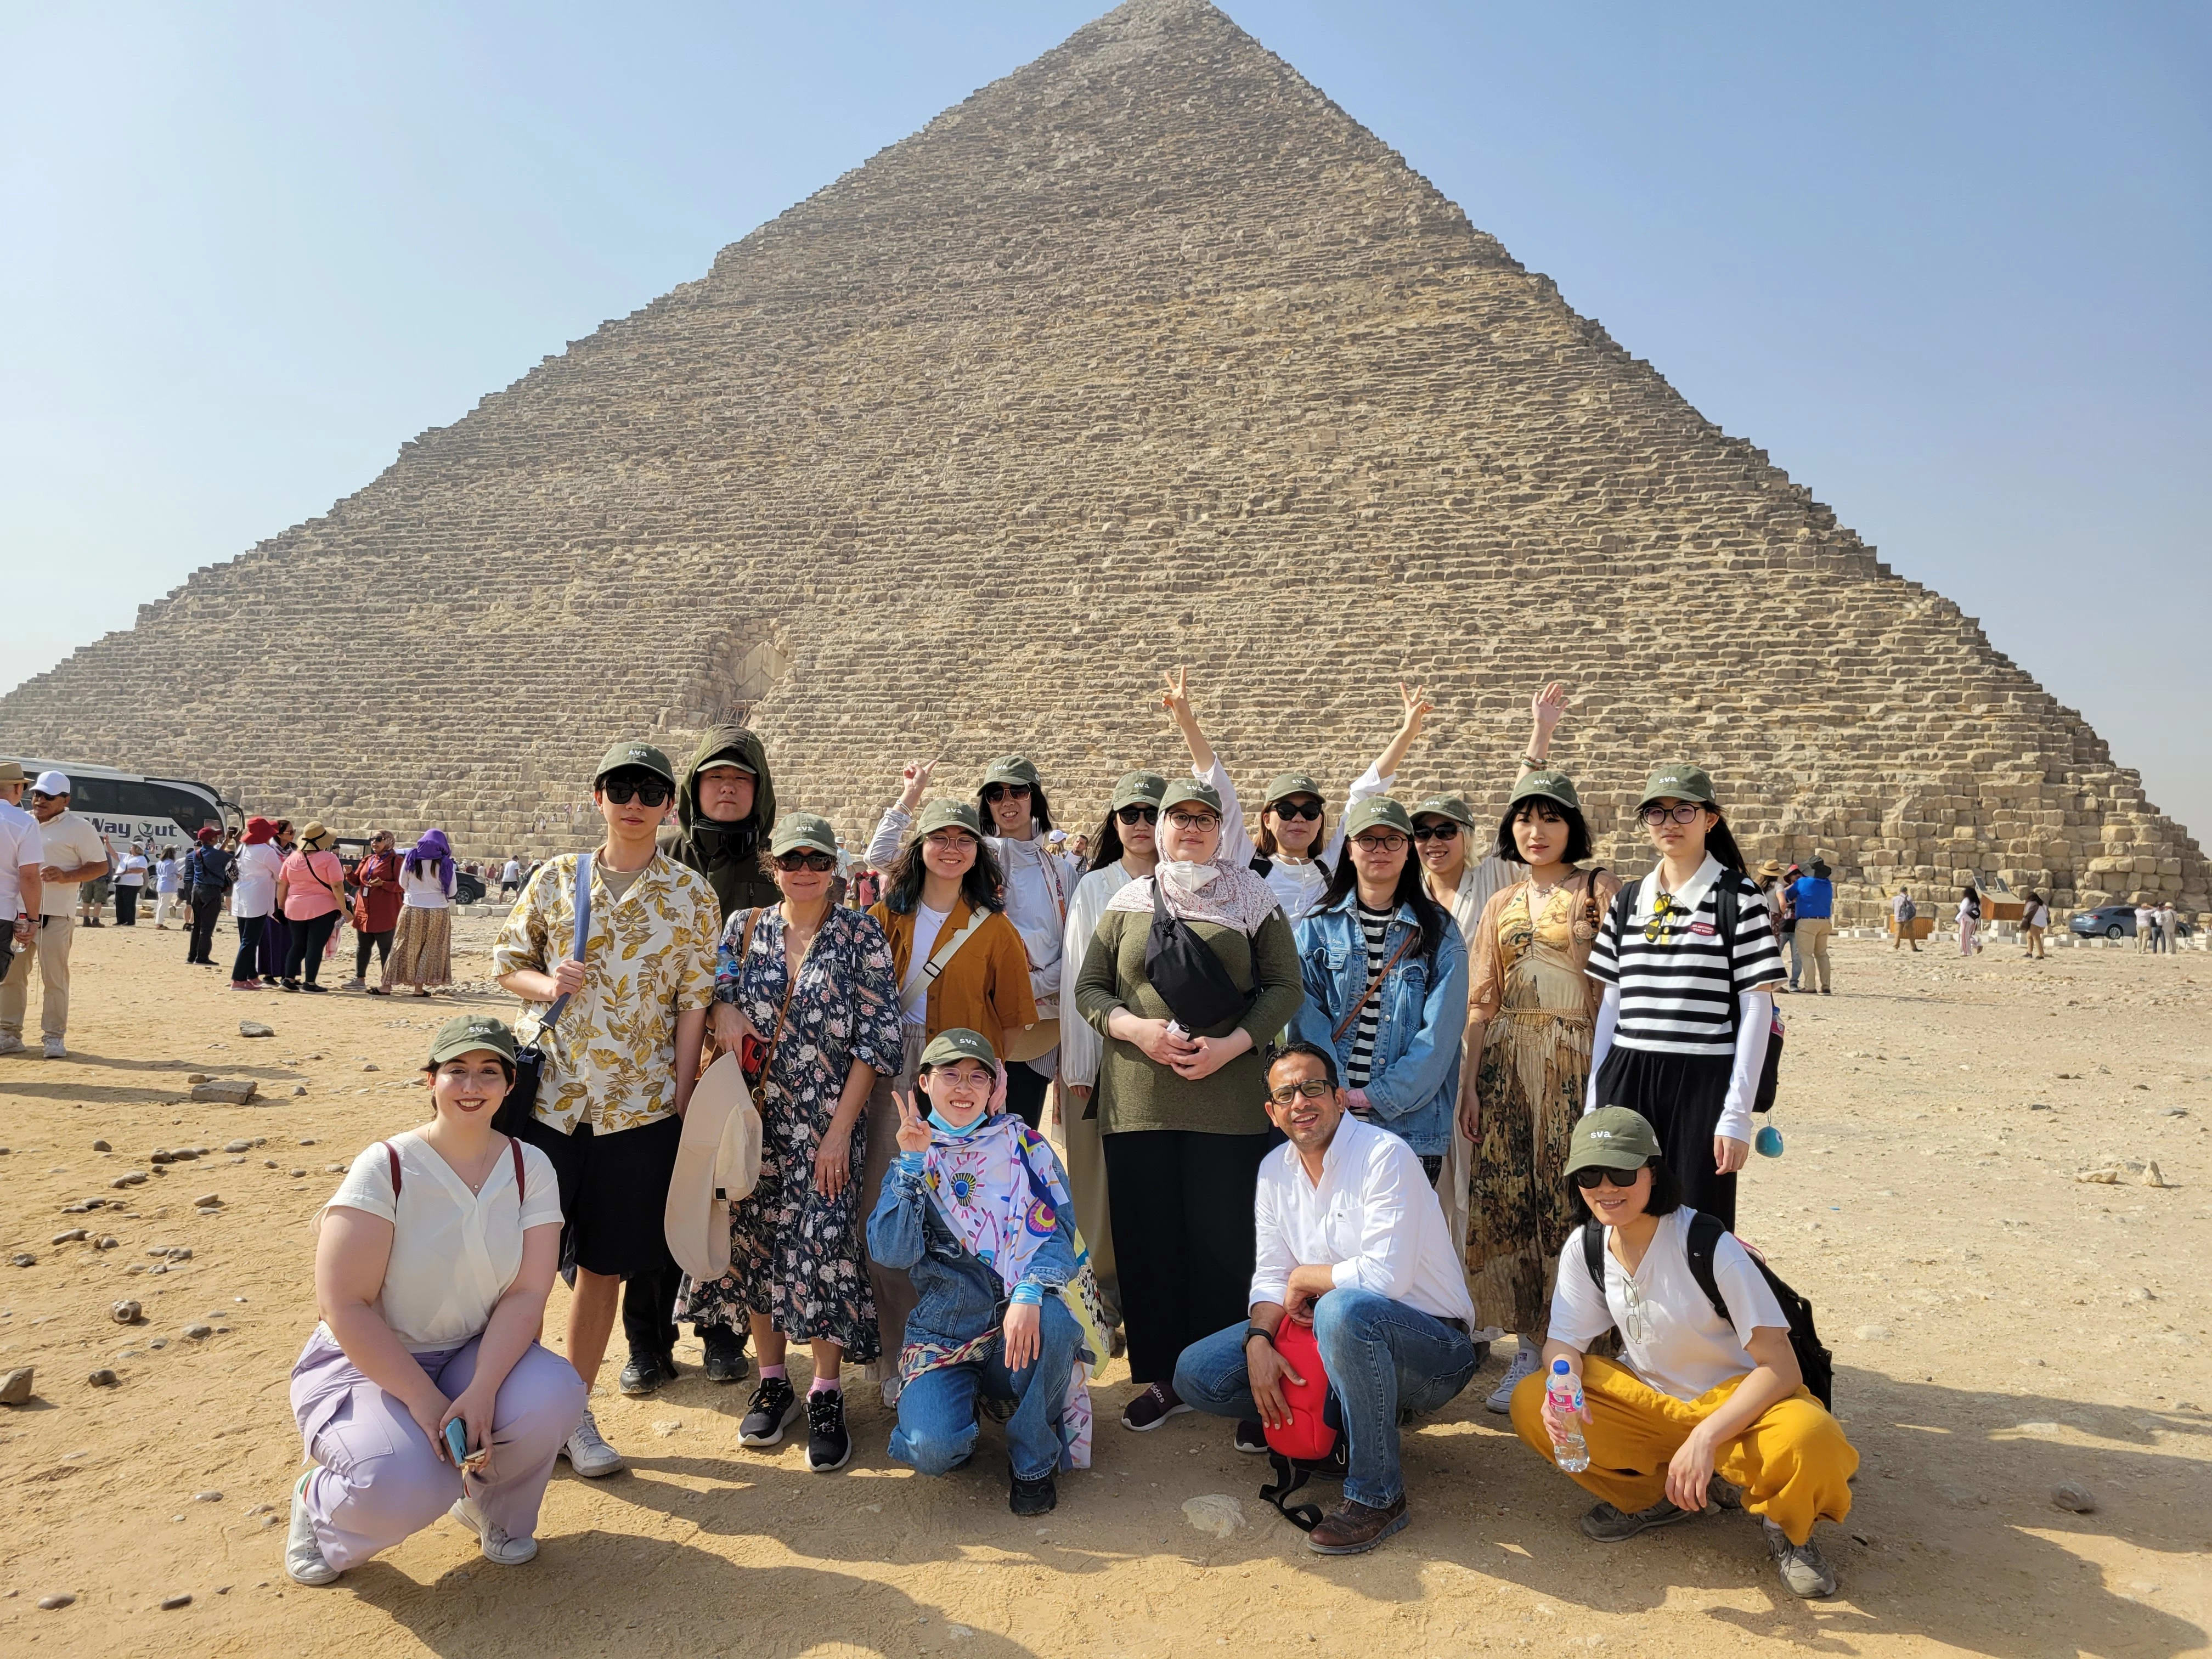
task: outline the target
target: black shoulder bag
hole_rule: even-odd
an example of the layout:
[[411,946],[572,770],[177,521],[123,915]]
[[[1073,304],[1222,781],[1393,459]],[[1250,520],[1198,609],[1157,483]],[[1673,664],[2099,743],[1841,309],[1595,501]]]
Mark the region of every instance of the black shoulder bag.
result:
[[1202,1035],[1243,1016],[1257,996],[1256,989],[1249,994],[1238,988],[1220,959],[1188,924],[1168,913],[1158,879],[1153,878],[1153,915],[1146,950],[1146,978],[1188,1032]]
[[[518,1051],[514,1082],[494,1117],[493,1128],[514,1137],[532,1118],[547,1056],[544,1044],[569,999],[566,994],[556,997],[540,1020],[534,1042]],[[575,916],[572,954],[578,961],[583,960],[590,924],[590,854],[580,854],[576,866]]]

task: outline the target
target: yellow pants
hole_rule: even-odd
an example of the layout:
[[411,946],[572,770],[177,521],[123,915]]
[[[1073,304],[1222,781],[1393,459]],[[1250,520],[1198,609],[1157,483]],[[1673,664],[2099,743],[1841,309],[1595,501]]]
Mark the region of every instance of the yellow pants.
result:
[[[1802,1386],[1795,1395],[1771,1406],[1733,1442],[1719,1449],[1715,1473],[1741,1491],[1746,1510],[1774,1521],[1795,1545],[1807,1542],[1818,1519],[1842,1522],[1852,1507],[1849,1481],[1859,1462],[1838,1421]],[[1592,1421],[1583,1426],[1591,1464],[1572,1480],[1625,1513],[1647,1509],[1664,1497],[1669,1461],[1694,1427],[1728,1401],[1741,1379],[1733,1379],[1692,1401],[1682,1401],[1653,1389],[1614,1361],[1591,1355],[1583,1360],[1583,1387]],[[1511,1420],[1525,1442],[1550,1461],[1554,1446],[1540,1417],[1546,1377],[1540,1370],[1518,1385],[1511,1400]]]

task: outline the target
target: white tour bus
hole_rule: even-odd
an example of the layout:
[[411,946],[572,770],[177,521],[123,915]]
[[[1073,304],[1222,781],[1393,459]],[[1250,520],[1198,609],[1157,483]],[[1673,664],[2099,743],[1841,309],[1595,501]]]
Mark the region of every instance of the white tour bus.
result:
[[[70,807],[114,843],[118,854],[133,841],[146,848],[150,857],[166,845],[189,851],[200,828],[212,823],[219,830],[243,827],[243,810],[208,785],[196,781],[149,777],[100,766],[27,756],[0,756],[17,761],[28,781],[46,770],[61,771],[71,780]],[[27,786],[23,805],[29,807]]]

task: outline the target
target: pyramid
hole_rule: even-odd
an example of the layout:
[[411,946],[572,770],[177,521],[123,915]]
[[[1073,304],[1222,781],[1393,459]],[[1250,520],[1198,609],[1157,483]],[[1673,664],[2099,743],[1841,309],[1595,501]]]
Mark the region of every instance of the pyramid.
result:
[[1844,917],[1869,917],[1882,886],[1994,875],[2078,905],[2146,890],[2206,906],[2206,860],[2075,712],[2059,706],[1945,598],[1900,577],[1751,442],[1726,435],[1293,70],[1200,0],[1132,0],[720,252],[708,273],[574,343],[449,426],[423,432],[359,493],[140,608],[138,618],[0,699],[9,747],[214,781],[250,805],[354,830],[443,824],[471,855],[572,847],[593,826],[578,810],[592,763],[612,735],[643,733],[678,751],[706,722],[740,714],[765,733],[783,799],[865,835],[908,757],[933,757],[962,788],[1006,750],[1036,759],[1066,823],[1095,814],[1118,772],[1181,755],[1155,696],[1161,667],[1190,664],[1202,716],[1243,787],[1297,763],[1340,789],[1395,725],[1397,678],[1424,681],[1441,708],[1399,792],[1453,787],[1500,808],[1537,684],[1559,678],[1576,694],[1554,757],[1577,776],[1607,863],[1649,860],[1626,810],[1656,760],[1704,761],[1754,857],[1828,855],[1845,885]]

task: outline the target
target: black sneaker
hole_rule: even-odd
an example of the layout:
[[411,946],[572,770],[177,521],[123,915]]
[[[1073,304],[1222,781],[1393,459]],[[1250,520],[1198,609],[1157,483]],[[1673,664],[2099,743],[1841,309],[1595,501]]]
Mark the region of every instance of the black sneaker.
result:
[[805,1407],[810,1426],[806,1458],[809,1468],[817,1473],[834,1472],[842,1468],[851,1458],[851,1443],[844,1421],[844,1402],[842,1389],[811,1392]]
[[680,1374],[672,1355],[633,1352],[618,1377],[620,1391],[627,1397],[648,1397],[665,1383],[674,1381]]
[[707,1325],[697,1328],[705,1348],[703,1371],[708,1381],[720,1385],[743,1381],[750,1372],[743,1334],[726,1328]]
[[749,1446],[769,1446],[781,1442],[785,1429],[799,1416],[804,1409],[786,1377],[763,1377],[739,1428],[739,1443]]
[[1193,1407],[1179,1400],[1168,1382],[1153,1382],[1134,1395],[1125,1407],[1120,1421],[1126,1429],[1140,1432],[1153,1431],[1170,1417],[1192,1411]]
[[1234,1450],[1247,1455],[1265,1455],[1269,1449],[1262,1425],[1257,1419],[1240,1419],[1236,1425],[1233,1439]]
[[1034,1516],[1049,1513],[1056,1508],[1057,1498],[1054,1475],[1049,1472],[1042,1477],[1030,1480],[1012,1474],[1010,1485],[1010,1509],[1016,1516]]

